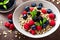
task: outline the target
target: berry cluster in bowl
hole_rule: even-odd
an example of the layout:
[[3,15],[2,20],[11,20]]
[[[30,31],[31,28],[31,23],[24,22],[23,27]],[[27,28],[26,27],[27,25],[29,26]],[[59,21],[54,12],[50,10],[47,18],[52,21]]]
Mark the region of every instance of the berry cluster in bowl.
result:
[[36,3],[32,3],[31,6],[27,6],[25,7],[23,12],[21,13],[19,18],[19,22],[22,27],[22,29],[23,29],[32,34],[32,35],[41,34],[42,34],[48,31],[57,24],[56,23],[55,21],[57,20],[55,20],[56,16],[51,9],[49,9],[45,8],[43,4],[41,3],[40,3],[37,5]]

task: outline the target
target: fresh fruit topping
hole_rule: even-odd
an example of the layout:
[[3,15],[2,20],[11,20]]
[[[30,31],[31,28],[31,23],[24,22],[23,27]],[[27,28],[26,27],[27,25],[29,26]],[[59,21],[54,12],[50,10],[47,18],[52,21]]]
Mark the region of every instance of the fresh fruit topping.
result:
[[4,23],[5,27],[8,27],[9,29],[10,23],[8,22],[6,22]]
[[36,3],[32,3],[31,6],[34,7],[36,6]]
[[39,11],[42,7],[43,6],[37,6],[37,8]]
[[42,30],[42,27],[41,26],[37,26],[37,30],[40,31]]
[[51,13],[49,15],[50,20],[51,19],[55,19],[55,14]]
[[27,30],[29,29],[29,24],[27,23],[24,24],[24,29]]
[[14,20],[8,20],[10,24],[11,23],[12,25],[13,21]]
[[43,24],[42,27],[45,28],[48,26],[45,24]]
[[35,23],[37,20],[37,16],[34,16],[36,17],[32,18]]
[[47,12],[47,10],[43,8],[41,11],[42,11],[42,13],[46,14]]
[[31,28],[32,30],[36,30],[36,25],[32,25]]
[[36,15],[39,16],[41,14],[40,10],[39,12],[38,10]]
[[23,14],[23,15],[28,13],[25,11],[24,10],[22,14]]
[[48,19],[44,24],[48,25],[49,23]]
[[30,20],[29,23],[30,27],[32,25],[34,25],[34,21],[32,20]]
[[28,15],[30,15],[30,12],[27,12]]
[[30,30],[30,32],[33,36],[34,35],[36,34],[35,30]]
[[27,15],[25,13],[23,16],[23,19],[27,20],[25,19],[27,19]]
[[26,10],[27,12],[30,10],[29,6],[26,6],[25,8],[25,12]]
[[55,26],[55,24],[56,24],[54,20],[51,20],[50,22],[50,26]]
[[12,30],[14,30],[15,26],[14,28],[14,24],[10,24],[10,25],[9,29]]
[[34,9],[34,7],[30,7],[30,11],[33,11]]
[[52,10],[51,9],[47,9],[47,13],[52,13]]
[[13,14],[9,14],[8,17],[8,19],[12,19]]
[[39,6],[43,7],[43,4],[41,3],[39,3]]

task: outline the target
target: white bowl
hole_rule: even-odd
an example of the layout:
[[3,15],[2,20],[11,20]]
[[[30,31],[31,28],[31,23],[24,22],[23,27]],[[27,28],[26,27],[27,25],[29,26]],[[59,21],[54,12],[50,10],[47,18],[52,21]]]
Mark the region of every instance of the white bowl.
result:
[[[59,19],[60,15],[59,17],[60,13],[59,15],[59,10],[51,3],[47,1],[43,1],[41,0],[39,1],[29,1],[25,2],[17,7],[13,14],[13,22],[17,30],[23,34],[29,37],[34,38],[41,38],[49,35],[56,31],[59,26],[59,22],[60,24]],[[21,26],[19,22],[19,17],[21,12],[22,14],[22,10],[23,11],[25,6],[30,6],[31,4],[32,3],[35,2],[38,6],[39,3],[43,3],[44,7],[52,9],[53,12],[56,16],[56,25],[50,30],[43,34],[39,35],[33,35],[28,32],[27,32],[21,28]]]

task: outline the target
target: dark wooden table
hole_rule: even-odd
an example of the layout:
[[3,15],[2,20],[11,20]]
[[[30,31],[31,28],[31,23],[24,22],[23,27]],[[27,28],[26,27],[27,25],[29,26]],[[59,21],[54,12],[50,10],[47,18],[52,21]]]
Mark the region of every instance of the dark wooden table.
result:
[[[43,38],[39,38],[35,39],[27,37],[19,33],[16,29],[11,32],[10,31],[9,29],[4,26],[4,22],[7,21],[8,21],[7,16],[9,14],[0,14],[0,23],[3,23],[1,24],[0,25],[0,40],[60,40],[60,27],[52,34],[48,36]],[[17,6],[22,3],[28,0],[16,0],[17,2],[16,6]],[[55,5],[56,5],[56,6],[60,11],[60,4],[57,5],[56,2],[53,2],[50,0],[46,0],[51,2]],[[13,11],[12,12],[13,14]],[[5,32],[5,33],[4,34],[4,32]]]

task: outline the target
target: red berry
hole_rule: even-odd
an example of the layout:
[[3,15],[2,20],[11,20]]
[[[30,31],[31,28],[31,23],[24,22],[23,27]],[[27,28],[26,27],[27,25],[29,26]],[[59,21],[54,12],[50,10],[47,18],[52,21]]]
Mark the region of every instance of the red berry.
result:
[[23,14],[23,15],[28,13],[25,11],[24,10],[22,14]]
[[30,26],[34,24],[34,21],[32,20],[30,20],[29,23]]
[[6,22],[4,23],[5,27],[9,27],[10,25],[10,23],[8,22]]
[[30,11],[33,11],[34,8],[32,7],[30,7]]
[[36,34],[35,30],[30,30],[30,32],[33,36],[34,35]]
[[11,24],[9,28],[10,30],[14,30],[14,24]]
[[27,30],[29,29],[29,24],[25,23],[24,25],[24,29]]
[[54,20],[51,20],[50,22],[50,26],[55,26],[55,24],[56,24]]
[[42,11],[42,13],[46,14],[47,12],[47,10],[45,9],[40,10]]
[[12,19],[13,14],[9,14],[8,17],[8,19]]
[[49,16],[50,19],[54,19],[55,17],[56,16],[52,13],[50,13]]
[[41,26],[37,26],[37,29],[38,31],[43,29],[42,28]]

